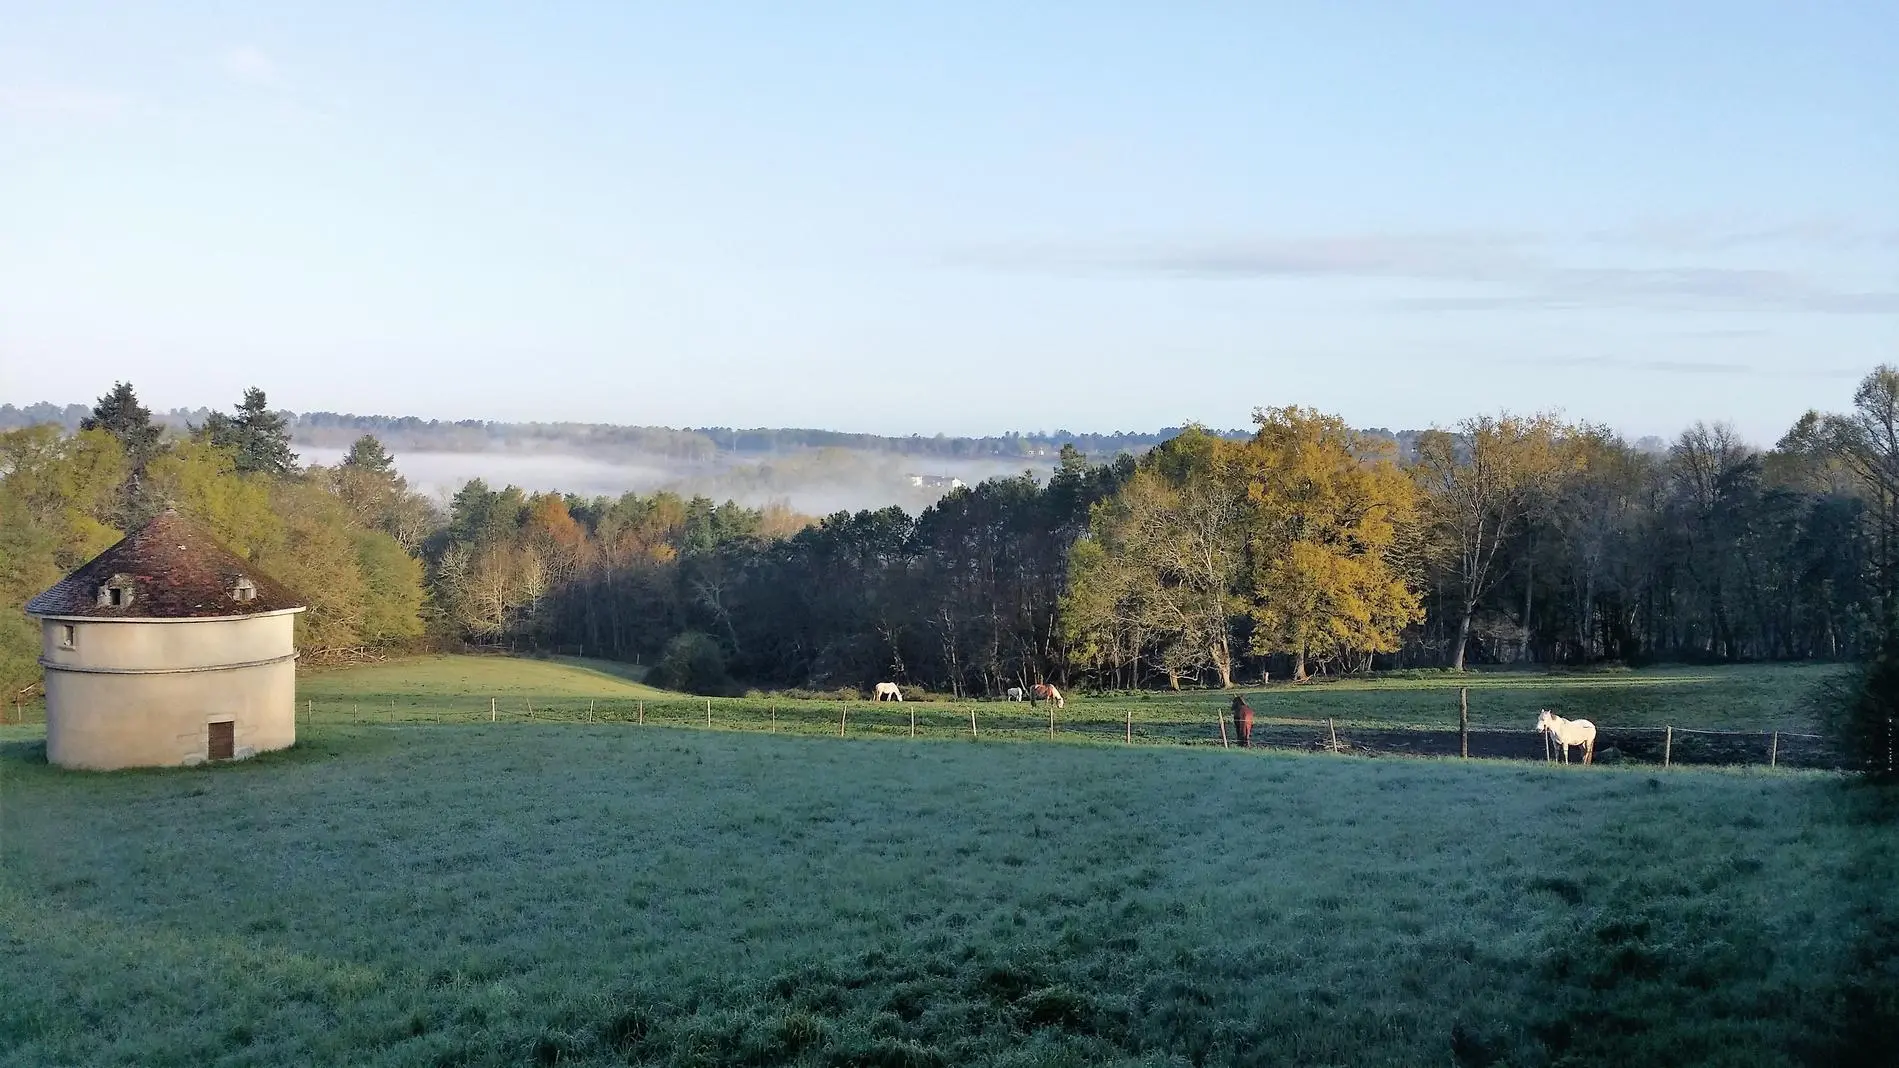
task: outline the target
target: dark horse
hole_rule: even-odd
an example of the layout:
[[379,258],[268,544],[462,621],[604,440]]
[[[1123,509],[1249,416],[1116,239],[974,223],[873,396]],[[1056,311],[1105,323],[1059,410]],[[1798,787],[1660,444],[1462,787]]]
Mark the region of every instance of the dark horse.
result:
[[1242,747],[1249,747],[1253,716],[1253,711],[1242,696],[1237,695],[1232,698],[1231,706],[1238,743]]

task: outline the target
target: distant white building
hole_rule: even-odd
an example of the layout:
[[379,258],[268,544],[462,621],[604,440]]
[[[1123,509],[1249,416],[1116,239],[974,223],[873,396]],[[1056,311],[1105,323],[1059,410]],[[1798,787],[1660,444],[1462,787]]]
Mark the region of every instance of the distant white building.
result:
[[949,476],[937,475],[911,474],[907,476],[911,485],[916,488],[945,489],[943,490],[962,488],[966,485],[961,479]]

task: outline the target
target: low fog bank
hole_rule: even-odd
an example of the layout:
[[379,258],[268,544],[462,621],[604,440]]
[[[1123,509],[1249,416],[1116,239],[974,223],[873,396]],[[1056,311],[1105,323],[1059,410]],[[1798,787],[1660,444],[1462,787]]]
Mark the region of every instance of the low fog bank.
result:
[[[1031,470],[1039,480],[1047,477],[1053,466],[1033,461],[994,459],[969,460],[923,459],[850,449],[815,449],[755,462],[681,463],[655,455],[624,462],[572,454],[541,451],[393,451],[397,469],[417,491],[445,502],[469,480],[479,478],[496,488],[511,484],[529,491],[555,491],[589,497],[671,490],[687,496],[697,494],[756,507],[779,501],[804,514],[819,515],[897,505],[914,514],[944,496],[955,479],[971,486],[987,478],[1014,476]],[[346,449],[300,442],[295,445],[303,464],[335,465],[343,459]],[[918,487],[911,476],[922,476],[926,484]]]

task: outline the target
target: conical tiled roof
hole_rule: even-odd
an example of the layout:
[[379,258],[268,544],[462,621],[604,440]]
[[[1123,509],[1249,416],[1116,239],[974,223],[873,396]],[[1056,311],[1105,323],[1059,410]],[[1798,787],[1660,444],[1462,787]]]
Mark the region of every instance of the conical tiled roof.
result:
[[253,615],[307,607],[305,601],[231,552],[196,525],[168,510],[133,532],[26,605],[25,611],[36,616],[117,619],[183,619]]

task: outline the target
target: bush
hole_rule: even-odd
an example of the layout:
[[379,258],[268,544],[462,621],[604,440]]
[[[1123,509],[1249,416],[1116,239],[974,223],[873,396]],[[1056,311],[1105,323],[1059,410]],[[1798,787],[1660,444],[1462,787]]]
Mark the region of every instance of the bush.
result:
[[1848,768],[1885,782],[1899,779],[1899,648],[1899,631],[1888,634],[1873,657],[1856,671],[1822,686],[1818,695],[1818,717],[1826,725]]
[[853,687],[840,687],[828,690],[793,688],[780,691],[779,696],[794,700],[815,700],[860,701],[866,697],[863,691]]
[[716,641],[704,633],[690,631],[678,635],[669,641],[652,673],[652,681],[659,687],[702,695],[721,695],[730,688],[723,651]]

